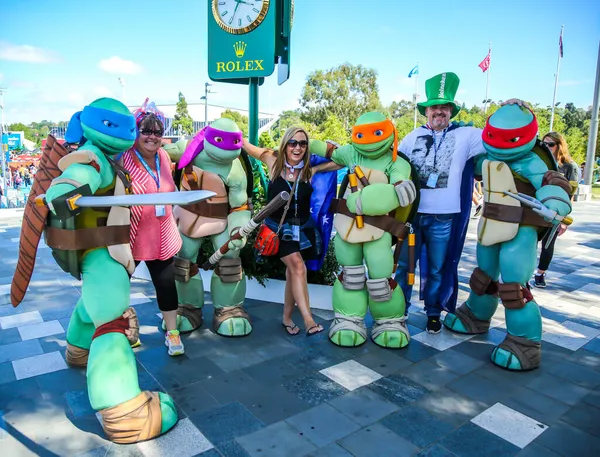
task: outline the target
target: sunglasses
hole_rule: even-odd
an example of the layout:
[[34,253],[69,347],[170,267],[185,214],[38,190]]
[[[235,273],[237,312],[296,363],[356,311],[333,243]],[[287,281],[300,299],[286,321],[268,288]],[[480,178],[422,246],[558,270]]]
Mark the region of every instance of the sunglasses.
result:
[[299,141],[295,139],[290,139],[287,144],[291,147],[294,148],[297,146],[299,146],[301,148],[307,148],[308,144],[308,141],[304,140],[301,140]]
[[160,129],[155,130],[149,129],[144,129],[139,131],[141,135],[150,136],[154,134],[157,137],[162,137],[164,132]]
[[558,144],[554,142],[544,142],[544,144],[550,148],[554,147]]

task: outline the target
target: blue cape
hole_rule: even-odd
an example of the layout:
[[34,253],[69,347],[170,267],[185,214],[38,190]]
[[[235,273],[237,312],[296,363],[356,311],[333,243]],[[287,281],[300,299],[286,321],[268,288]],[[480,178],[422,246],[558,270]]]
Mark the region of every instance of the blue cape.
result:
[[[468,228],[474,183],[474,159],[469,159],[466,164],[462,176],[460,200],[461,204],[461,212],[454,218],[451,229],[450,240],[453,240],[448,247],[446,258],[443,269],[439,299],[442,308],[450,312],[454,312],[457,303],[458,293],[458,266],[464,245]],[[426,286],[428,269],[427,260],[427,253],[425,244],[423,244],[421,252],[419,253],[420,277],[420,299],[423,300],[425,295],[424,292]]]

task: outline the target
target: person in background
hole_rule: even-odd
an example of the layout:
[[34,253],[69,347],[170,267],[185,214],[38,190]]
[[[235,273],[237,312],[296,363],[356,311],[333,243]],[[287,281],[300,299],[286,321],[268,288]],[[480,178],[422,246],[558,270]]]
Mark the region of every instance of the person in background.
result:
[[[569,181],[573,184],[579,182],[579,173],[580,169],[570,156],[567,143],[562,135],[556,132],[549,132],[544,136],[542,141],[548,148],[556,160],[558,165],[558,170]],[[538,288],[545,288],[546,284],[545,277],[553,256],[555,244],[557,237],[565,233],[567,229],[567,225],[561,223],[559,229],[553,233],[548,230],[541,242],[542,246],[540,257],[537,270],[534,274],[532,285]],[[551,234],[554,236],[549,240]]]
[[[131,211],[131,221],[130,242],[136,266],[144,260],[149,271],[156,292],[158,305],[166,326],[165,343],[171,356],[184,354],[184,348],[177,326],[178,297],[174,277],[174,257],[183,245],[170,205],[162,206],[132,206]],[[162,137],[164,133],[164,115],[158,110],[146,110],[146,103],[135,112],[138,135],[133,147],[125,152],[118,161],[130,173],[132,181],[132,191],[136,194],[177,191],[171,172],[171,159],[161,146]]]
[[[313,220],[310,215],[310,203],[313,190],[310,180],[311,174],[308,146],[309,138],[305,130],[298,127],[290,127],[284,134],[278,151],[257,147],[244,140],[243,147],[249,155],[265,163],[269,170],[268,202],[282,191],[289,191],[291,198],[290,205],[280,230],[280,244],[278,256],[286,266],[286,282],[282,323],[289,335],[296,335],[301,331],[291,318],[296,304],[302,315],[307,337],[324,331],[323,325],[315,323],[311,313],[307,282],[307,270],[305,261],[316,257],[320,246]],[[267,225],[276,232],[285,208],[281,208],[267,219]]]

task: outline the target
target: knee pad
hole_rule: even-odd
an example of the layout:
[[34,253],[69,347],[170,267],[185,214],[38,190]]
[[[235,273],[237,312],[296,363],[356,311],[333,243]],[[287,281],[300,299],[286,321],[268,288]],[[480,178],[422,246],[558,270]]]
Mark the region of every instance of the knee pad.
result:
[[181,257],[175,256],[174,259],[174,270],[175,280],[179,282],[187,283],[191,277],[195,276],[198,272],[198,267],[189,260]]
[[223,283],[234,283],[238,282],[242,280],[242,273],[243,271],[241,262],[241,258],[222,258],[218,263],[217,268],[215,272],[220,278]]
[[480,296],[488,294],[491,295],[498,295],[498,281],[495,281],[480,268],[476,267],[473,272],[471,276],[469,281],[469,285],[471,289],[475,294]]
[[342,266],[342,272],[338,278],[341,283],[345,289],[350,290],[360,290],[365,287],[366,279],[366,271],[364,265],[360,265],[356,266]]
[[510,309],[522,309],[526,303],[533,300],[533,296],[529,290],[530,289],[525,288],[518,283],[512,283],[498,284],[499,295],[505,308]]
[[392,289],[389,278],[383,278],[381,279],[370,279],[366,281],[367,288],[369,295],[374,302],[381,302],[390,301],[392,293]]

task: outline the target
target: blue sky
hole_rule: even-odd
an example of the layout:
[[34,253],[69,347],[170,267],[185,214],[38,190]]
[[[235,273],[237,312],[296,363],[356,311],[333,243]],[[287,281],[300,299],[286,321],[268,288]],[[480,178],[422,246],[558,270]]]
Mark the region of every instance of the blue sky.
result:
[[[492,41],[492,60],[489,97],[496,100],[518,97],[546,106],[552,101],[560,28],[564,25],[564,57],[561,63],[557,101],[587,108],[592,102],[600,33],[600,2],[585,0],[426,1],[382,0],[296,0],[292,42],[291,78],[283,85],[278,87],[276,72],[260,89],[260,110],[274,112],[296,108],[307,74],[314,70],[330,68],[345,62],[367,66],[377,70],[381,98],[384,103],[411,98],[415,80],[406,78],[410,69],[419,61],[419,92],[423,95],[425,79],[443,71],[454,71],[462,79],[457,100],[470,106],[481,103],[485,96],[486,76],[476,65],[487,55],[488,43]],[[4,0],[0,22],[0,87],[9,87],[5,99],[5,123],[50,120],[67,120],[72,113],[100,96],[120,97],[119,76],[125,78],[125,102],[129,105],[141,104],[147,95],[158,104],[175,102],[180,90],[189,102],[198,102],[208,80],[206,59],[207,0],[51,0]],[[210,103],[243,108],[248,106],[248,89],[243,86],[219,83],[212,86],[217,93],[209,96]]]

